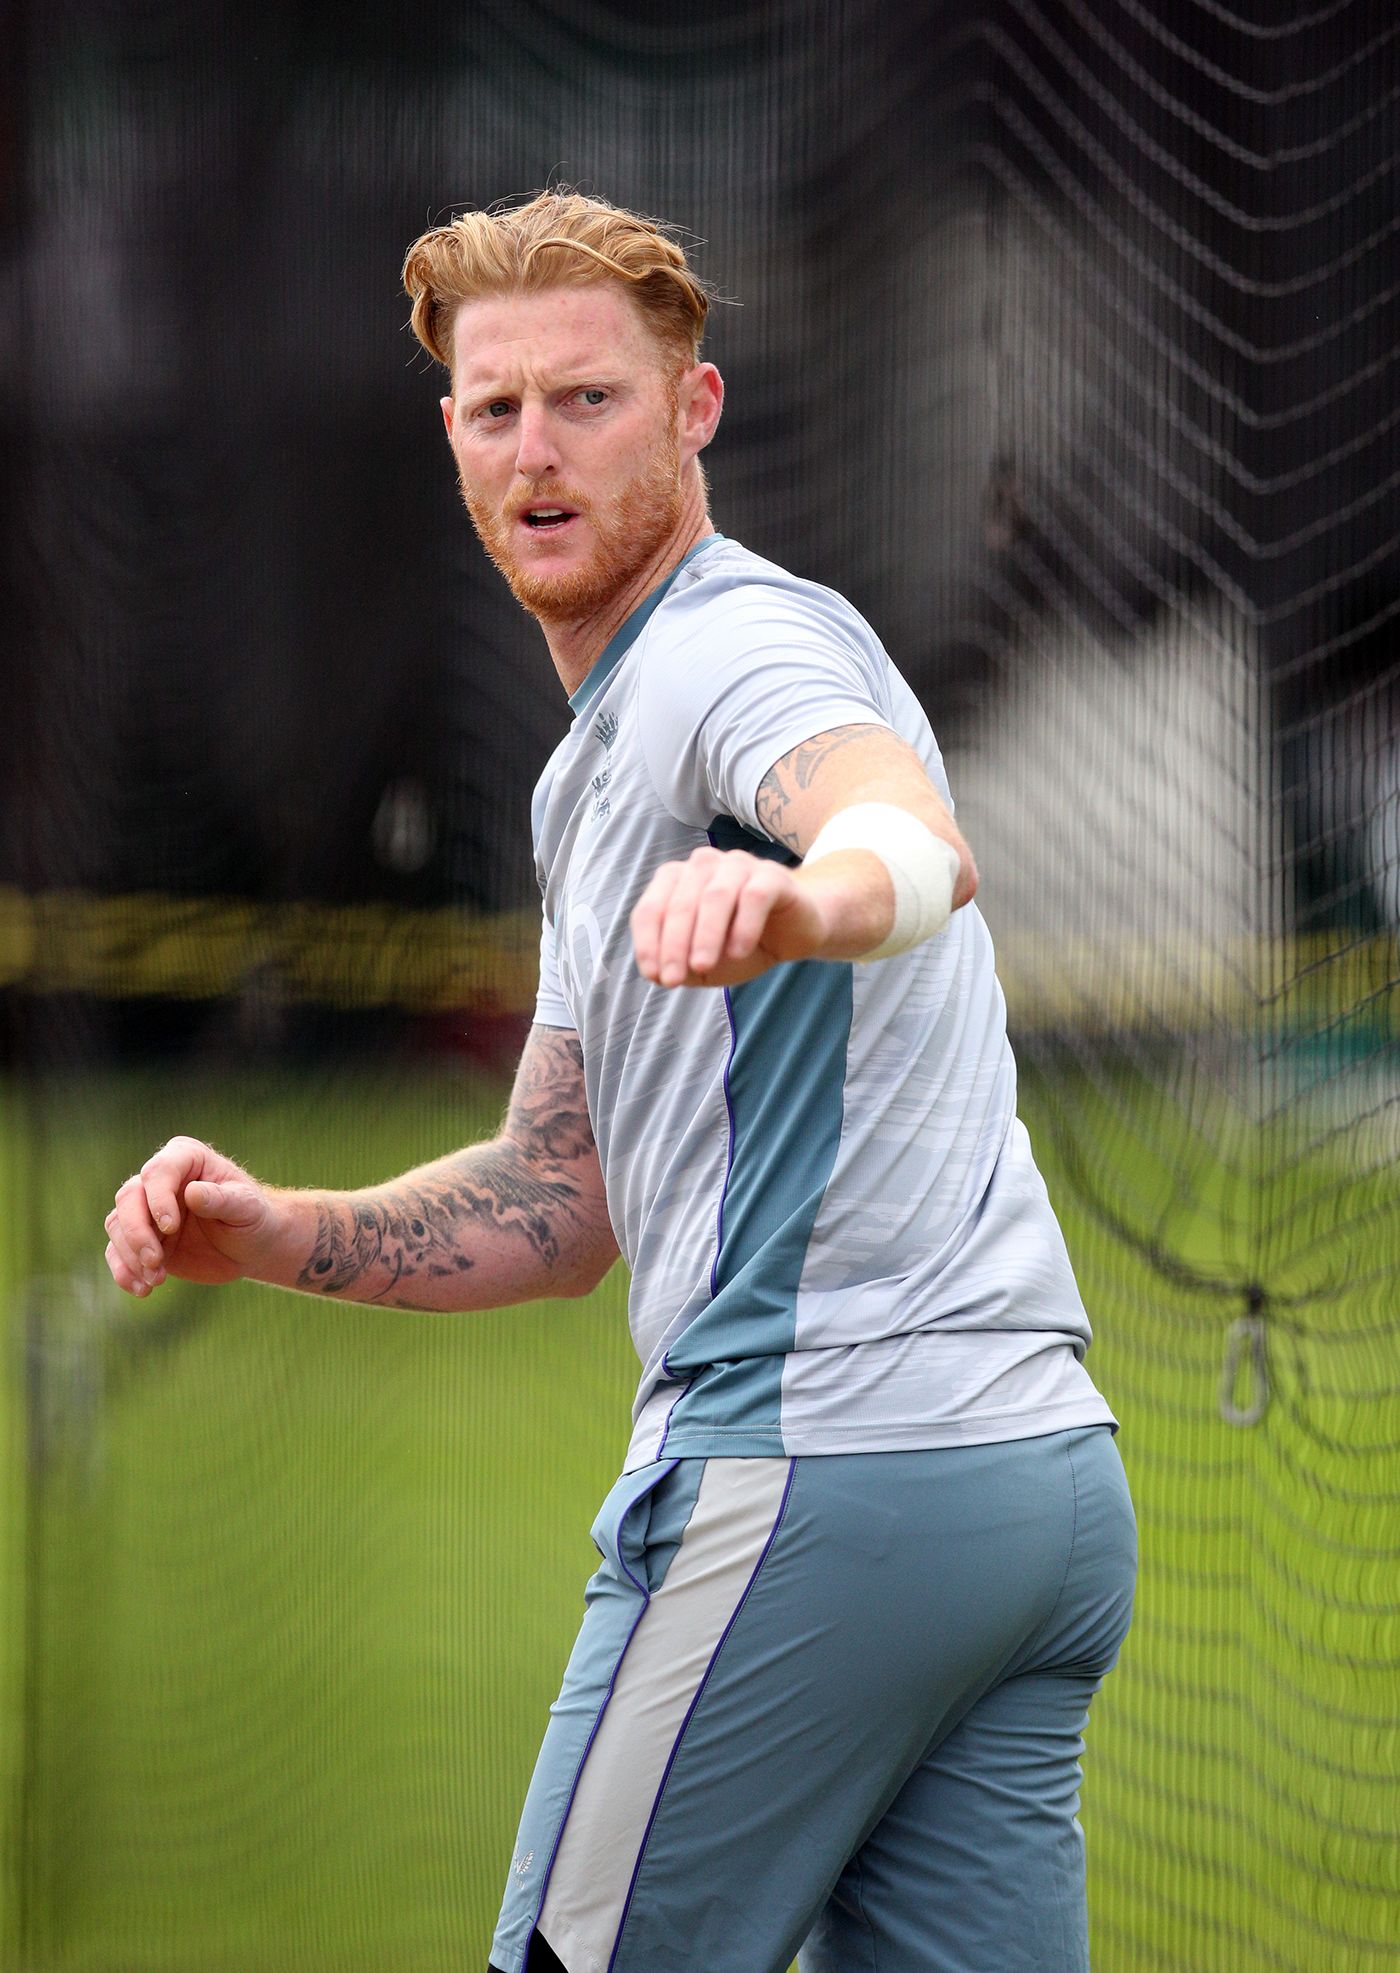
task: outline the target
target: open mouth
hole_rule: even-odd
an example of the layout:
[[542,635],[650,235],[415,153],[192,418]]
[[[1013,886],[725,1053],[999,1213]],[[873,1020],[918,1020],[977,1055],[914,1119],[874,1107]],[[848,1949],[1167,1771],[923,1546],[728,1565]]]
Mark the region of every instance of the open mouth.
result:
[[560,528],[576,517],[575,511],[553,506],[542,506],[528,509],[523,516],[526,525],[537,531],[543,531]]

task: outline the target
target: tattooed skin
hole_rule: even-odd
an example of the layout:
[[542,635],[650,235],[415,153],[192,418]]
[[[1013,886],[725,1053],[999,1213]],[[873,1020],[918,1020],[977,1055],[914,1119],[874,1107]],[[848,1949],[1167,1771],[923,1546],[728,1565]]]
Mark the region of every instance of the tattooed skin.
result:
[[440,1296],[416,1299],[412,1283],[461,1276],[478,1264],[470,1249],[484,1237],[506,1235],[523,1240],[547,1272],[576,1257],[579,1244],[599,1237],[598,1210],[583,1162],[597,1156],[585,1099],[581,1046],[573,1033],[536,1026],[527,1041],[504,1126],[498,1139],[466,1149],[363,1197],[318,1202],[316,1240],[296,1286],[328,1294],[345,1293],[369,1275],[388,1275],[369,1299],[411,1307],[444,1306]]
[[845,726],[816,735],[787,754],[764,777],[757,790],[756,811],[765,832],[797,854],[801,854],[802,842],[790,823],[790,811],[795,796],[809,788],[817,775],[833,755],[852,745],[871,740],[872,728],[869,724]]
[[582,1048],[577,1036],[568,1031],[534,1026],[520,1063],[504,1131],[518,1142],[525,1154],[538,1161],[567,1163],[593,1152],[594,1140],[586,1103]]

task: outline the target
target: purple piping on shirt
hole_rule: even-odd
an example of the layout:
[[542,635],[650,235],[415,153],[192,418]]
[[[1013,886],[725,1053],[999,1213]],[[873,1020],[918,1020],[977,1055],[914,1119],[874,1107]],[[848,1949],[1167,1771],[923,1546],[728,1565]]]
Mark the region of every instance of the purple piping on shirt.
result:
[[[730,1077],[737,1041],[737,1036],[730,990],[725,987],[723,996],[730,1033],[730,1044],[723,1074],[723,1089],[727,1116],[728,1134],[726,1169],[717,1210],[714,1258],[710,1274],[710,1288],[712,1299],[718,1292],[717,1273],[723,1237],[724,1208],[734,1160],[735,1136],[734,1114],[730,1086]],[[675,1411],[694,1381],[693,1374],[669,1408],[655,1457],[660,1458],[664,1452]],[[668,1377],[673,1375],[666,1352],[662,1359],[662,1369]]]
[[639,1849],[620,1916],[618,1930],[605,1973],[613,1972],[638,1878],[669,1777],[692,1718],[700,1702],[723,1648],[743,1609],[782,1525],[795,1473],[796,1459],[790,1459],[783,1493],[773,1526],[747,1583],[713,1651],[677,1734],[661,1778]]
[[[657,1460],[662,1457],[676,1409],[694,1381],[693,1376],[685,1381],[682,1389],[677,1395],[668,1411],[662,1434],[654,1456]],[[672,1374],[667,1363],[665,1355],[663,1355],[662,1366],[668,1376]]]
[[[618,1560],[624,1573],[642,1596],[641,1606],[614,1663],[606,1691],[600,1704],[576,1769],[564,1810],[558,1822],[555,1840],[541,1881],[537,1906],[528,1936],[533,1937],[541,1917],[553,1868],[586,1762],[615,1689],[616,1680],[628,1650],[650,1601],[650,1589],[636,1577],[626,1563],[622,1548],[622,1529],[628,1517],[641,1500],[650,1497],[650,1490],[630,1502],[619,1523],[616,1540]],[[673,1459],[654,1484],[659,1486],[679,1462]]]

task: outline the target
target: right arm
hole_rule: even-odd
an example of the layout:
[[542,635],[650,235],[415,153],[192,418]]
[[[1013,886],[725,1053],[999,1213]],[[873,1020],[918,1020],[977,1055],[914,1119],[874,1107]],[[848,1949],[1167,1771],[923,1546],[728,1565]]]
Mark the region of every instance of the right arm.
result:
[[205,1144],[176,1137],[122,1186],[108,1220],[108,1264],[119,1286],[139,1296],[171,1274],[206,1282],[251,1278],[306,1292],[422,1310],[460,1311],[587,1293],[617,1258],[597,1151],[587,1113],[580,1043],[572,1031],[535,1025],[526,1041],[504,1125],[496,1139],[448,1155],[378,1186],[352,1192],[288,1191],[265,1187]]

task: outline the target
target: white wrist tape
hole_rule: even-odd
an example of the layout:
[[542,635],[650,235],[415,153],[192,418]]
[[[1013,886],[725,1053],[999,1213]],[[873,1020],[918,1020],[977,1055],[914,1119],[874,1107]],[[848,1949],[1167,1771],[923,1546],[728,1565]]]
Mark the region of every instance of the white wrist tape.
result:
[[866,963],[904,951],[940,932],[949,921],[960,862],[956,849],[906,810],[889,803],[864,802],[841,809],[828,820],[809,847],[802,862],[808,867],[821,857],[842,850],[864,850],[878,858],[888,872],[894,890],[895,914],[892,929],[881,945],[859,956]]

